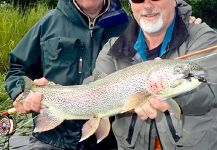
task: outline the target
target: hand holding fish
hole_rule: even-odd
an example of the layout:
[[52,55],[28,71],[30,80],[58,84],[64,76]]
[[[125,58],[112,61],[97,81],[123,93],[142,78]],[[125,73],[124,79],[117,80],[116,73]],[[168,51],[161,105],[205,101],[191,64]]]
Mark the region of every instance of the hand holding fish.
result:
[[[23,95],[23,93],[20,94],[16,99],[13,104],[15,109],[18,114],[26,114],[32,112],[40,112],[40,110],[42,106],[41,107],[41,102],[43,95],[42,93],[38,92],[30,92],[24,100],[19,100],[22,99]],[[42,79],[38,79],[34,80],[34,84],[38,86],[46,85],[48,81],[44,78],[40,78]]]
[[166,112],[164,111],[169,110],[170,106],[166,101],[162,101],[158,99],[154,98],[150,98],[150,100],[148,101],[140,107],[135,109],[135,111],[139,117],[143,120],[145,120],[149,118],[151,119],[155,119],[157,116],[157,111]]

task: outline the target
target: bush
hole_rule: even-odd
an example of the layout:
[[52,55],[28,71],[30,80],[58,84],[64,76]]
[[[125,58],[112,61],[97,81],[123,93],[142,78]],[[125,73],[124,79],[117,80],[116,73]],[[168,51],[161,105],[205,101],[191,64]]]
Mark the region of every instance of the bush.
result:
[[0,111],[7,109],[11,107],[11,101],[9,97],[4,88],[4,75],[2,74],[0,74],[0,105],[1,103],[0,107]]
[[186,0],[186,2],[187,2],[192,6],[193,10],[193,16],[201,18],[201,19],[209,25],[214,28],[217,28],[217,8],[216,10],[217,6],[217,0]]
[[8,61],[8,55],[9,53],[17,44],[28,30],[48,11],[48,8],[44,5],[38,5],[38,6],[29,10],[25,15],[21,14],[20,14],[18,9],[15,9],[6,7],[0,7],[0,33],[0,73],[4,73],[7,71]]
[[49,8],[55,8],[58,2],[58,0],[42,0],[40,1],[48,5]]

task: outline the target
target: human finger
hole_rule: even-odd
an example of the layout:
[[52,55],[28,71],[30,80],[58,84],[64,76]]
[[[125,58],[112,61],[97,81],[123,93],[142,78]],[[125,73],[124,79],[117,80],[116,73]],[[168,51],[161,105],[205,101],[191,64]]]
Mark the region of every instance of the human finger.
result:
[[148,117],[145,113],[141,107],[138,108],[137,109],[136,107],[135,112],[138,116],[139,117],[143,120],[146,120]]
[[29,101],[30,102],[30,106],[29,106],[31,111],[36,112],[40,112],[41,106],[41,102],[43,94],[38,92],[34,92],[34,94],[33,92],[29,93],[28,98],[27,100],[26,98],[27,105]]
[[194,16],[190,16],[189,21],[189,23],[194,23],[194,22],[196,18]]
[[47,85],[48,84],[48,80],[47,79],[43,77],[44,78],[36,79],[33,81],[35,85],[42,86]]
[[196,18],[196,21],[195,19],[194,24],[201,24],[202,23],[202,19],[200,18]]
[[31,111],[40,112],[40,110],[42,107],[41,106],[41,102],[43,95],[42,93],[36,92],[35,91],[34,96],[31,108],[33,110]]
[[141,109],[142,107],[142,109],[148,117],[149,118],[153,119],[157,117],[157,110],[150,105],[149,101],[147,102],[143,105],[142,105]]
[[152,107],[149,102],[146,102],[146,103],[142,105],[142,106],[136,109],[135,110],[135,111],[140,118],[144,120],[145,119],[149,118],[153,119],[157,117],[157,110]]
[[160,110],[158,111],[164,112],[170,108],[170,105],[165,101],[159,100],[155,98],[153,98],[149,100],[150,105],[155,109]]
[[27,113],[24,107],[23,108],[23,103],[19,101],[14,101],[13,104],[14,108],[15,108],[17,113],[19,114],[23,114]]

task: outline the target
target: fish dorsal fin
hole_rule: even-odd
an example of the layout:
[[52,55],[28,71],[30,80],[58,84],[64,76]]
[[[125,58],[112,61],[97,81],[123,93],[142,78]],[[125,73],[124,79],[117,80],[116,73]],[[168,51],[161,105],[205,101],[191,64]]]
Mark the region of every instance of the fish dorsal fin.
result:
[[90,119],[83,125],[82,130],[82,136],[79,142],[80,142],[86,139],[95,133],[97,129],[99,126],[100,120],[102,119],[98,118],[92,118]]
[[103,139],[107,137],[110,131],[111,126],[110,123],[109,118],[104,118],[100,120],[99,126],[95,133],[97,139],[97,143],[101,142]]
[[149,98],[151,95],[148,93],[143,92],[140,92],[133,94],[129,96],[128,95],[127,101],[124,106],[123,108],[123,112],[129,111],[134,109],[140,106],[146,102]]
[[53,129],[59,125],[63,122],[63,119],[59,116],[50,111],[49,108],[44,108],[46,109],[41,109],[40,114],[38,114],[38,115],[35,119],[35,127],[33,132],[42,132],[47,131]]

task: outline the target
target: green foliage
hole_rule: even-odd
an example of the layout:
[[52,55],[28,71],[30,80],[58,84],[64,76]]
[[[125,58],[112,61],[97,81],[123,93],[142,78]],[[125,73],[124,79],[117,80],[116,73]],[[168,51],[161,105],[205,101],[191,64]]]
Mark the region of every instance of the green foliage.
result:
[[48,8],[52,8],[56,7],[56,6],[58,2],[58,0],[41,0],[41,2],[45,3],[50,7]]
[[8,61],[8,55],[10,51],[14,48],[24,35],[48,10],[47,6],[39,4],[38,6],[28,10],[28,13],[24,14],[20,14],[18,9],[14,9],[13,7],[0,7],[0,56],[0,73],[4,73],[7,71]]
[[216,10],[217,6],[217,0],[186,0],[186,2],[190,4],[192,6],[193,12],[193,16],[201,18],[201,19],[209,25],[214,28],[217,28],[217,8]]
[[130,15],[131,15],[131,11],[129,1],[127,0],[120,0],[121,3],[124,10]]
[[11,107],[11,102],[10,98],[9,98],[7,93],[5,92],[4,85],[4,75],[2,74],[0,74],[0,111],[2,111]]

